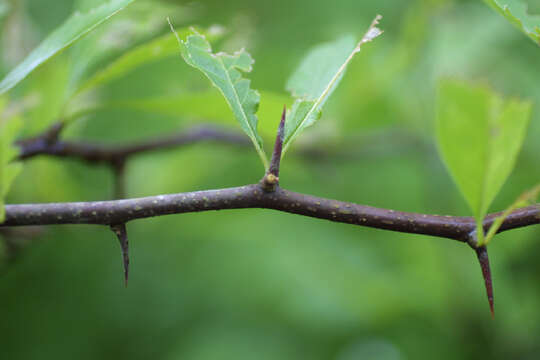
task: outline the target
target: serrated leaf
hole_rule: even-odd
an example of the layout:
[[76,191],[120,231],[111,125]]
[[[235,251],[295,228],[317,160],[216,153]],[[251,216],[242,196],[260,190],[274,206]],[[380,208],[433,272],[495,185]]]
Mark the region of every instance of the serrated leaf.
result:
[[[531,113],[531,102],[514,99],[505,100],[486,87],[473,85],[460,81],[447,79],[440,82],[439,87],[436,122],[437,122],[437,138],[441,155],[454,180],[468,203],[478,223],[481,223],[495,197],[510,174],[524,140]],[[479,239],[483,238],[481,233]]]
[[21,125],[21,121],[15,114],[11,114],[7,107],[7,102],[4,98],[0,98],[0,224],[4,221],[5,216],[4,199],[13,181],[21,169],[21,164],[11,162],[18,155],[18,151],[13,145]]
[[360,42],[357,43],[351,35],[339,39],[334,42],[320,45],[311,50],[288,81],[287,88],[296,99],[287,116],[283,155],[290,145],[304,129],[312,125],[321,115],[322,108],[327,100],[339,83],[345,72],[347,66],[364,43],[371,41],[383,32],[376,26],[381,17],[377,16]]
[[[248,135],[261,159],[265,168],[268,168],[268,160],[264,151],[261,138],[257,131],[258,120],[256,115],[261,97],[258,92],[250,88],[250,80],[243,78],[242,73],[251,72],[254,61],[248,53],[242,50],[232,55],[224,53],[212,53],[211,45],[204,36],[193,30],[184,41],[178,35],[177,37],[183,59],[191,66],[201,71],[223,95],[244,132]],[[176,34],[175,29],[171,26],[172,31]]]
[[75,13],[66,20],[61,26],[57,28],[46,38],[16,67],[0,82],[0,94],[3,94],[16,85],[35,69],[52,57],[64,49],[68,47],[129,4],[135,0],[112,0],[86,13]]
[[527,4],[526,4],[519,0],[483,0],[489,5],[501,14],[511,23],[520,30],[537,44],[540,45],[540,15],[529,15],[527,9]]

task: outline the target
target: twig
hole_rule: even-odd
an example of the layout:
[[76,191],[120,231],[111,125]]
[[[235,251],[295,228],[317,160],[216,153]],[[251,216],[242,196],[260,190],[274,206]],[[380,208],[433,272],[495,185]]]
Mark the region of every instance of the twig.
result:
[[[235,188],[165,195],[134,199],[94,202],[5,205],[5,221],[0,227],[65,224],[94,224],[110,226],[119,239],[122,250],[126,286],[128,281],[129,261],[126,223],[132,220],[172,214],[230,209],[255,208],[270,209],[338,222],[407,233],[421,234],[452,239],[467,243],[473,247],[480,262],[491,312],[493,314],[493,290],[487,249],[471,242],[471,235],[477,230],[474,218],[410,213],[378,208],[291,192],[279,187],[279,175],[282,152],[286,110],[284,109],[277,136],[271,163],[267,172],[259,183]],[[79,158],[94,163],[105,162],[113,168],[115,175],[115,195],[117,199],[125,197],[125,163],[129,156],[146,151],[168,148],[203,140],[224,140],[235,143],[248,144],[246,138],[205,128],[172,137],[132,145],[113,147],[79,143],[69,143],[58,140],[62,126],[51,129],[40,136],[19,143],[22,149],[20,158],[25,159],[42,154]],[[535,205],[505,212],[503,217],[498,213],[488,215],[483,224],[484,231],[500,232],[540,223],[540,203]],[[490,228],[495,222],[498,227]]]
[[45,141],[43,135],[30,139],[19,141],[20,152],[19,159],[24,160],[37,156],[44,155],[81,159],[91,163],[112,163],[136,154],[153,151],[168,149],[192,144],[203,141],[212,141],[244,146],[249,146],[249,141],[244,135],[210,126],[199,126],[179,134],[167,137],[159,138],[152,140],[117,146],[82,142],[74,142],[58,140],[54,141]]
[[[441,216],[402,212],[312,196],[293,192],[280,188],[268,194],[259,183],[233,188],[154,196],[150,197],[121,200],[91,202],[6,205],[6,220],[0,227],[13,226],[66,224],[96,224],[107,225],[125,223],[132,220],[172,214],[230,209],[259,208],[270,209],[338,222],[408,233],[422,234],[452,239],[467,242],[469,235],[475,228],[475,221],[470,217]],[[540,203],[526,208],[518,209],[508,216],[500,227],[499,232],[540,223]],[[486,217],[483,227],[487,230],[499,213],[495,213]]]

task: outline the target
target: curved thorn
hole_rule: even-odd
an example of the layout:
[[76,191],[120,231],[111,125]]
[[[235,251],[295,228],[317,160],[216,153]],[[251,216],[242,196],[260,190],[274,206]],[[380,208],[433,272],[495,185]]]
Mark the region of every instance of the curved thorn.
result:
[[484,280],[486,291],[491,313],[492,317],[494,317],[494,304],[493,289],[491,273],[487,248],[484,246],[475,249],[476,254],[481,267],[482,273]]
[[120,243],[122,253],[123,261],[124,272],[125,286],[127,287],[128,283],[129,271],[129,245],[126,227],[125,223],[120,224],[111,225],[111,229],[117,236]]

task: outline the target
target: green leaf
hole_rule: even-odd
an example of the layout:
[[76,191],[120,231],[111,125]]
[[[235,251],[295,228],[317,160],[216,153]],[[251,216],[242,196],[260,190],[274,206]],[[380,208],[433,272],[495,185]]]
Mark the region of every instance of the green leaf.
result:
[[16,67],[0,82],[0,94],[3,94],[16,85],[35,69],[62,50],[68,47],[83,36],[88,33],[129,4],[135,0],[112,0],[86,13],[75,13],[71,16],[59,27],[55,30]]
[[[490,205],[512,171],[519,151],[523,143],[531,112],[531,102],[514,99],[505,100],[486,87],[473,85],[460,81],[447,79],[440,82],[436,117],[438,142],[441,155],[458,187],[467,201],[479,225],[487,212]],[[480,232],[479,239],[484,238]]]
[[381,17],[377,16],[360,42],[356,43],[353,37],[347,36],[330,43],[320,45],[311,50],[287,83],[287,88],[297,100],[288,114],[285,129],[285,134],[283,155],[290,145],[304,129],[312,125],[321,115],[322,108],[327,100],[339,83],[345,72],[347,66],[364,43],[371,41],[383,32],[376,27]]
[[56,122],[63,120],[62,114],[66,101],[67,87],[69,76],[69,66],[64,56],[58,56],[50,60],[48,64],[37,69],[28,80],[20,87],[24,87],[25,99],[27,103],[21,111],[24,112],[24,128],[19,136],[23,137],[30,137],[42,132]]
[[4,221],[5,216],[4,199],[13,181],[21,169],[21,164],[12,162],[16,157],[19,151],[13,145],[17,134],[21,126],[21,121],[16,115],[12,113],[13,111],[7,108],[7,101],[3,98],[0,97],[0,224]]
[[[184,22],[191,12],[185,8],[173,3],[156,0],[138,0],[118,14],[114,18],[104,24],[73,46],[70,50],[70,55],[72,62],[72,68],[70,82],[70,93],[75,91],[97,73],[102,71],[107,65],[131,51],[134,46],[140,46],[151,41],[168,29],[165,19],[169,16]],[[82,1],[83,8],[91,8],[96,6],[95,1]],[[153,50],[157,50],[154,46]]]
[[[77,94],[105,84],[122,77],[145,64],[169,57],[177,54],[178,50],[178,45],[174,34],[166,34],[151,41],[140,45],[123,54],[101,70],[97,72],[77,89]],[[220,30],[213,32],[211,29],[204,34],[212,41],[220,37],[222,33]],[[190,33],[188,29],[183,29],[179,31],[181,37],[185,37]]]
[[176,33],[171,23],[171,29],[177,36],[182,56],[187,63],[201,71],[209,78],[213,85],[221,91],[241,127],[251,140],[265,167],[268,168],[268,160],[264,151],[261,138],[257,131],[258,120],[256,114],[259,106],[260,96],[258,92],[250,88],[250,80],[242,78],[242,72],[251,72],[254,61],[248,53],[242,50],[232,55],[221,53],[214,54],[209,43],[204,36],[192,30],[184,41]]
[[[94,113],[98,111],[113,109],[125,109],[141,111],[149,113],[168,116],[179,117],[186,120],[195,120],[226,125],[232,121],[234,123],[234,114],[230,111],[230,107],[220,92],[215,89],[211,89],[203,92],[183,93],[174,95],[142,99],[117,101],[104,103],[94,108],[89,108],[85,110],[80,114],[76,114],[77,117]],[[283,104],[286,104],[289,100],[288,96],[275,93],[262,91],[261,94],[261,110],[257,113],[261,118],[266,120],[259,125],[258,130],[263,139],[271,140],[275,138],[275,134],[278,124],[275,119],[283,108]]]
[[77,89],[77,93],[83,92],[90,89],[107,83],[119,78],[132,71],[138,67],[147,63],[165,58],[174,54],[177,54],[178,48],[177,42],[173,34],[167,34],[156,39],[148,43],[139,46],[127,52],[101,70],[96,73]]
[[485,2],[501,14],[511,23],[536,43],[540,46],[540,15],[530,15],[527,11],[527,4],[526,4],[519,0],[485,0]]
[[7,1],[3,0],[0,0],[0,26],[5,16],[9,13],[10,9],[10,5]]

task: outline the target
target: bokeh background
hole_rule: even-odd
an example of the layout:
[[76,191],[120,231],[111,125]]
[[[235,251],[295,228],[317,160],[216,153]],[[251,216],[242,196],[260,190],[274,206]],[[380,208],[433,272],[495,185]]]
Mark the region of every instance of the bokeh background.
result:
[[[31,229],[3,241],[0,274],[0,359],[337,359],[538,359],[540,341],[540,227],[528,227],[499,235],[490,247],[495,290],[496,318],[491,319],[478,265],[472,251],[463,244],[443,239],[373,230],[265,210],[238,210],[164,217],[130,222],[131,277],[128,289],[123,286],[121,256],[117,241],[106,227],[70,226]],[[320,121],[296,143],[282,165],[281,184],[290,190],[406,211],[460,215],[470,213],[439,158],[434,137],[435,88],[439,77],[451,75],[489,84],[502,94],[532,99],[537,104],[540,94],[540,48],[481,1],[426,0],[332,1],[306,0],[284,1],[209,0],[200,2],[139,0],[92,35],[53,59],[12,91],[12,97],[42,99],[26,116],[24,135],[34,135],[56,120],[70,85],[133,46],[167,32],[166,15],[178,26],[221,24],[227,32],[213,47],[230,51],[245,47],[254,56],[253,87],[262,91],[260,127],[269,147],[283,103],[291,103],[284,88],[288,77],[311,46],[350,33],[360,36],[377,13],[383,14],[383,36],[365,47],[353,62]],[[240,130],[229,114],[218,113],[204,118],[187,113],[171,99],[210,87],[205,79],[176,55],[144,66],[82,99],[126,106],[106,106],[71,124],[64,137],[116,144],[176,132],[204,122]],[[129,197],[234,186],[258,181],[263,171],[255,151],[232,145],[205,143],[131,159],[126,170]],[[112,198],[113,179],[110,169],[69,160],[38,158],[27,162],[8,199],[9,203],[95,200]],[[0,72],[2,76],[76,9],[88,9],[101,1],[46,0],[4,0],[0,9]],[[537,107],[515,170],[490,210],[501,210],[540,179],[540,112]],[[540,3],[528,0],[531,13],[540,13]],[[223,107],[219,99],[205,108]]]

